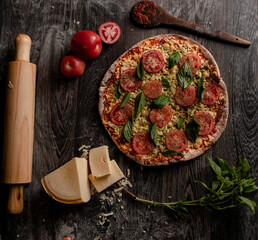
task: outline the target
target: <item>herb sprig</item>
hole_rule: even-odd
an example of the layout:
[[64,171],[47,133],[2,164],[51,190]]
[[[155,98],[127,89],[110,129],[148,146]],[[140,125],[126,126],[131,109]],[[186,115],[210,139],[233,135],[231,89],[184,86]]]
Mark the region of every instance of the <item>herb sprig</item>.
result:
[[253,201],[242,195],[244,195],[258,190],[258,188],[255,184],[257,178],[250,175],[250,166],[245,156],[242,160],[239,156],[237,167],[231,167],[225,160],[218,158],[218,163],[214,162],[212,159],[208,158],[209,164],[213,171],[214,175],[214,179],[212,182],[212,186],[208,187],[205,183],[200,181],[195,181],[200,184],[206,189],[207,189],[208,193],[199,199],[193,200],[187,200],[184,198],[180,201],[167,203],[150,201],[145,199],[139,198],[127,190],[123,189],[129,194],[137,201],[157,206],[165,206],[171,210],[175,218],[181,218],[185,217],[188,212],[188,207],[199,206],[204,207],[209,210],[222,210],[239,206],[245,204],[250,207],[254,214],[255,210],[258,206],[258,202]]

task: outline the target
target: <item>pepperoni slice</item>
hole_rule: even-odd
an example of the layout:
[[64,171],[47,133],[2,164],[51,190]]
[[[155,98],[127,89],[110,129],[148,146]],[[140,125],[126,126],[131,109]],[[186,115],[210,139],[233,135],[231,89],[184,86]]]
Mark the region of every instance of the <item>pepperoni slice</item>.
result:
[[166,134],[165,139],[165,143],[168,150],[173,150],[179,152],[181,152],[185,150],[188,145],[188,139],[186,134],[185,131],[176,129],[172,129]]
[[179,63],[179,67],[181,67],[186,61],[186,63],[191,70],[193,75],[194,74],[201,68],[201,60],[199,56],[197,54],[193,53],[188,53],[186,54],[180,59]]
[[217,84],[213,83],[207,83],[205,84],[204,97],[202,101],[201,99],[201,103],[208,105],[210,105],[214,104],[219,100],[220,96],[220,90]]
[[142,59],[142,63],[145,70],[150,73],[156,73],[160,71],[161,71],[164,66],[165,63],[163,55],[157,50],[151,50],[145,53],[144,54]]
[[161,128],[167,125],[171,119],[173,113],[171,108],[167,105],[165,105],[165,106],[161,108],[153,109],[150,112],[149,117],[151,122],[153,123],[157,122],[157,126]]
[[194,119],[199,123],[201,127],[199,133],[200,136],[205,136],[210,134],[214,128],[214,122],[213,117],[209,112],[205,111],[199,111],[194,114]]
[[134,150],[137,154],[146,155],[150,154],[154,149],[155,147],[151,140],[150,135],[148,131],[143,131],[135,134],[132,141],[132,146]]
[[176,104],[182,107],[188,107],[192,106],[195,102],[196,96],[196,91],[194,87],[193,86],[189,86],[186,88],[185,89],[179,86],[177,89],[175,94],[174,97]]
[[132,91],[130,92],[134,92],[142,86],[142,81],[137,77],[137,73],[135,69],[130,69],[123,71],[120,82],[120,85],[123,90],[127,92]]
[[118,126],[122,126],[126,124],[127,121],[131,116],[133,112],[133,111],[132,107],[128,104],[127,104],[122,108],[120,109],[121,102],[119,103],[117,103],[113,108],[110,113],[110,119],[112,122],[113,123]]
[[162,90],[163,90],[161,82],[157,80],[151,80],[147,82],[144,86],[144,91],[143,89],[145,96],[146,96],[151,99],[155,99],[156,98],[162,94]]

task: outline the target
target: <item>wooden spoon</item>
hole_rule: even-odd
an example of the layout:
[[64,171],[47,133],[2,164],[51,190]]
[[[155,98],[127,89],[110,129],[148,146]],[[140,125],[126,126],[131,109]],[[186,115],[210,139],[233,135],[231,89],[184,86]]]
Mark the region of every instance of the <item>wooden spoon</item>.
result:
[[176,18],[169,14],[162,8],[154,2],[152,1],[143,0],[135,4],[132,10],[132,17],[135,22],[140,25],[144,27],[154,27],[162,25],[167,25],[174,26],[189,30],[196,33],[212,38],[244,46],[250,46],[251,42],[240,38],[231,34],[216,29],[214,30],[209,30],[202,25],[191,22]]

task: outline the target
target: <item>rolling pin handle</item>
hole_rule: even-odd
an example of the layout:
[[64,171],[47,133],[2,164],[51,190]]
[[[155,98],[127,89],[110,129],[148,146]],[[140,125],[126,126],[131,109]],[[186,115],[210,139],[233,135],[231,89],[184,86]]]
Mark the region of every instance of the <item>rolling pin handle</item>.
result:
[[16,44],[16,54],[15,61],[31,62],[30,61],[30,54],[31,42],[31,38],[26,34],[24,34],[20,33],[22,34],[18,34],[15,40]]
[[21,184],[15,184],[9,186],[9,195],[8,199],[7,210],[9,214],[20,214],[23,210],[23,187],[25,187]]

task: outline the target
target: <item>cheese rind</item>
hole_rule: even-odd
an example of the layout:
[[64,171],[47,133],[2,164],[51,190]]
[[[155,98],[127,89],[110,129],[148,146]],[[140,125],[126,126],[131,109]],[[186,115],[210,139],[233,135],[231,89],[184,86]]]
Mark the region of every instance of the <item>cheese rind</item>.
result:
[[55,170],[46,176],[41,180],[43,186],[45,190],[48,194],[50,196],[57,201],[64,203],[71,204],[75,204],[84,203],[89,201],[91,197],[90,192],[90,188],[88,176],[89,171],[88,170],[88,161],[84,158],[73,158],[73,159],[59,168]]
[[108,150],[108,146],[102,146],[100,147],[91,149],[89,153],[89,161],[91,172],[94,177],[103,177],[107,175],[111,174],[110,164],[110,160]]
[[89,176],[89,178],[94,186],[98,192],[100,192],[107,188],[116,182],[120,180],[125,177],[123,173],[120,169],[115,160],[112,160],[111,163],[111,174],[103,177],[99,178],[94,177],[91,173]]

